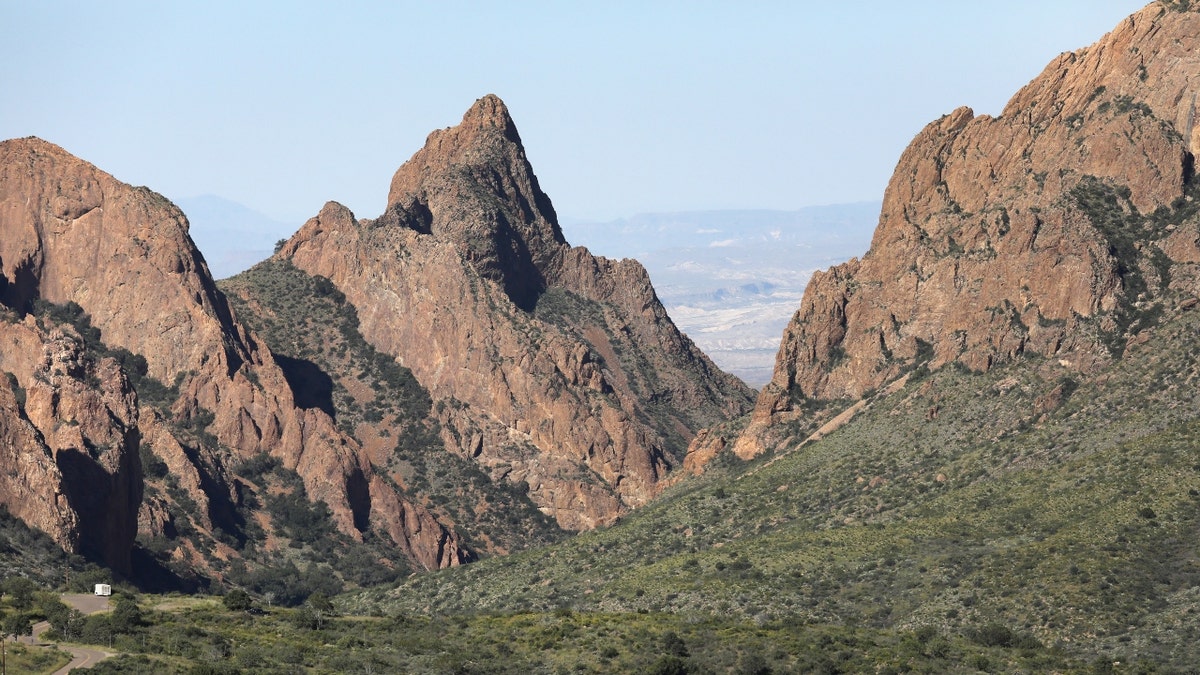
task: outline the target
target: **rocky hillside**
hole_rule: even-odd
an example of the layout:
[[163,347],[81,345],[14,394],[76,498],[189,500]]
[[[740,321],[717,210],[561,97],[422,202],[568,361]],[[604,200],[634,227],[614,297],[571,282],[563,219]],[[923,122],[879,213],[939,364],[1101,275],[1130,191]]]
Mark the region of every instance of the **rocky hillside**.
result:
[[446,446],[480,464],[492,480],[528,485],[530,499],[566,529],[587,529],[607,522],[654,497],[660,480],[677,464],[696,430],[747,411],[753,391],[716,368],[669,320],[642,266],[631,260],[611,261],[566,244],[549,199],[540,189],[507,109],[497,97],[480,98],[458,126],[432,133],[421,150],[393,176],[386,213],[374,220],[359,220],[345,207],[329,202],[275,256],[312,275],[328,278],[357,310],[363,336],[375,348],[396,358],[430,392]]
[[284,517],[267,515],[268,490],[242,469],[260,457],[299,481],[290,491],[327,509],[336,530],[353,543],[376,531],[391,540],[393,560],[424,569],[456,564],[468,558],[455,534],[377,474],[356,440],[340,432],[326,412],[298,407],[290,385],[269,351],[235,319],[187,234],[187,221],[179,210],[151,190],[129,186],[47,142],[32,138],[0,143],[0,291],[4,320],[0,324],[0,368],[8,377],[0,384],[6,484],[0,498],[12,513],[51,535],[67,550],[82,552],[130,575],[135,548],[160,553],[160,559],[209,577],[247,555],[246,545],[276,551],[287,539],[267,537],[262,528],[279,526]]
[[772,381],[759,398],[753,426],[738,444],[739,455],[751,456],[768,446],[758,439],[774,421],[788,418],[815,401],[860,397],[922,364],[934,369],[953,361],[978,372],[1025,355],[1053,356],[1085,373],[1122,354],[1128,343],[1196,292],[1200,229],[1184,220],[1196,207],[1195,155],[1200,149],[1200,132],[1196,124],[1196,73],[1200,71],[1200,14],[1185,5],[1154,3],[1132,16],[1091,47],[1061,55],[1010,101],[999,117],[977,116],[964,107],[928,125],[902,155],[887,191],[871,249],[862,257],[814,276],[785,335]]
[[178,208],[149,189],[129,186],[48,142],[30,138],[0,143],[0,366],[1,505],[63,546],[133,577],[187,576],[230,581],[279,597],[296,597],[295,578],[311,590],[326,579],[365,584],[415,569],[434,569],[552,541],[567,531],[595,527],[650,501],[699,428],[746,413],[753,391],[718,369],[670,322],[641,266],[631,261],[609,261],[567,245],[501,101],[487,96],[470,109],[460,127],[431,134],[427,147],[395,174],[387,212],[375,221],[360,221],[332,202],[269,261],[226,284],[244,324],[213,281]]
[[[1200,658],[1199,568],[1194,532],[1200,519],[1199,408],[1200,192],[1196,186],[1193,75],[1200,72],[1200,14],[1185,3],[1156,3],[1129,18],[1094,46],[1059,58],[994,120],[960,110],[924,129],[899,161],[869,254],[813,279],[785,338],[774,378],[744,430],[737,423],[708,430],[694,444],[688,461],[707,475],[684,482],[614,526],[552,547],[410,580],[396,589],[358,594],[358,607],[403,613],[570,608],[585,612],[659,612],[702,622],[702,617],[739,615],[764,627],[894,630],[910,648],[874,663],[884,672],[1189,671]],[[849,665],[856,651],[830,640],[826,672],[873,669]],[[993,648],[986,658],[963,659],[947,646],[955,638]]]
[[451,526],[475,554],[504,553],[549,543],[563,536],[563,531],[533,504],[524,485],[492,480],[469,455],[447,451],[432,398],[408,369],[396,363],[394,358],[375,349],[362,338],[357,310],[323,277],[313,277],[282,260],[269,260],[236,277],[219,282],[238,313],[268,345],[296,394],[299,407],[324,411],[335,420],[340,431],[358,440],[376,471],[403,489],[404,494],[426,506],[440,522]]

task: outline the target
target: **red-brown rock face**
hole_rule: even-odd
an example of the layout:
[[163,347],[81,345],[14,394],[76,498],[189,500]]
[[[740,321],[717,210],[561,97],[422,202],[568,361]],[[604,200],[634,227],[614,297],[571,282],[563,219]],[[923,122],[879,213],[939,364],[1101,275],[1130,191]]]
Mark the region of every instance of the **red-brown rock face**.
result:
[[[154,420],[141,430],[134,400],[120,400],[116,384],[87,396],[68,381],[49,380],[51,390],[33,375],[29,350],[39,348],[31,338],[27,348],[3,355],[28,395],[25,413],[42,430],[51,449],[123,445],[136,453],[141,432],[161,438],[153,446],[201,504],[209,503],[197,476],[206,472],[219,489],[231,491],[232,477],[223,473],[240,459],[266,452],[303,477],[308,496],[328,503],[341,530],[357,536],[356,523],[367,519],[394,534],[401,551],[423,567],[454,565],[465,559],[454,534],[441,526],[417,505],[404,504],[404,509],[376,509],[347,495],[351,484],[371,471],[356,442],[342,435],[323,411],[297,409],[285,378],[271,356],[234,318],[187,234],[187,221],[177,208],[150,190],[128,186],[49,143],[33,138],[0,142],[0,302],[23,313],[35,299],[81,305],[106,344],[145,356],[149,376],[180,388],[171,413],[180,421],[203,419],[206,410],[213,415],[207,430],[220,444],[192,457],[170,449],[179,447],[161,436],[170,432]],[[82,536],[67,516],[55,527],[47,515],[29,521],[65,541]],[[372,484],[383,503],[404,503],[388,486]],[[47,431],[55,419],[79,419],[77,429]],[[140,485],[120,483],[112,491],[140,498]],[[64,494],[47,481],[45,500],[60,503]],[[25,438],[18,418],[6,419],[13,438]],[[102,385],[115,377],[102,363],[98,375]],[[26,443],[15,454],[37,452]],[[67,487],[67,503],[79,501]],[[204,453],[214,454],[215,461],[202,461]],[[7,503],[16,492],[2,494]],[[142,522],[156,522],[145,513]],[[95,418],[95,429],[84,421]]]
[[[80,541],[79,515],[68,504],[62,474],[55,462],[54,451],[47,446],[38,429],[22,412],[28,393],[19,383],[17,376],[0,378],[0,464],[5,470],[0,473],[0,495],[4,496],[4,504],[12,514],[26,523],[48,534],[65,549],[77,551]],[[31,357],[42,352],[46,337],[39,333],[31,321],[26,324],[14,324],[6,320],[0,323],[0,369],[10,373],[20,368],[10,356],[18,353]],[[28,362],[23,369],[32,375],[36,364]]]
[[746,457],[763,449],[756,439],[768,423],[803,398],[853,398],[894,378],[921,360],[933,368],[955,360],[976,371],[1026,352],[1060,356],[1080,367],[1118,354],[1126,336],[1146,325],[1139,317],[1170,290],[1183,290],[1195,276],[1189,273],[1164,274],[1164,262],[1195,262],[1197,232],[1173,231],[1172,209],[1188,208],[1195,175],[1194,158],[1200,147],[1195,122],[1195,97],[1200,88],[1200,13],[1172,11],[1156,2],[1128,19],[1092,47],[1060,56],[1011,100],[999,117],[978,116],[964,107],[927,126],[901,157],[888,189],[871,249],[864,257],[815,275],[783,340],[773,380],[759,398],[754,423],[735,449]]
[[751,391],[715,368],[669,320],[640,265],[632,261],[610,261],[566,245],[548,197],[539,188],[511,118],[500,99],[488,95],[468,110],[460,126],[432,133],[423,149],[397,171],[392,181],[387,212],[375,221],[357,221],[346,208],[331,202],[278,253],[308,273],[329,278],[357,308],[364,337],[382,351],[395,355],[433,395],[449,445],[485,465],[494,478],[528,483],[533,501],[565,527],[578,530],[609,522],[627,508],[644,504],[696,429],[746,410]]
[[45,531],[67,550],[86,552],[126,575],[131,570],[131,547],[137,532],[137,515],[142,492],[138,442],[136,398],[119,365],[110,358],[94,363],[84,357],[81,340],[56,329],[47,333],[30,318],[18,323],[14,314],[4,311],[8,320],[0,323],[0,370],[11,374],[0,388],[0,422],[5,483],[0,491],[9,510],[29,524]]

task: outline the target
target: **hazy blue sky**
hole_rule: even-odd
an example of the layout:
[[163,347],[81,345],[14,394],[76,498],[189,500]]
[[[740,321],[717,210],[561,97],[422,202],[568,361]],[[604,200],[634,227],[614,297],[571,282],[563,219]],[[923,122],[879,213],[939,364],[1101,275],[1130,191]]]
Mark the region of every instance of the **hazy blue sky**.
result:
[[300,222],[331,198],[349,205],[361,218],[380,215],[392,172],[422,145],[429,130],[456,124],[476,97],[495,92],[509,104],[540,180],[563,217],[603,220],[639,212],[731,208],[793,209],[807,205],[879,199],[901,150],[926,123],[962,104],[993,115],[1056,54],[1091,43],[1146,3],[1139,0],[1086,0],[782,2],[262,2],[73,2],[0,0],[0,138],[40,135],[125,180],[176,198],[211,193],[241,202],[276,218]]

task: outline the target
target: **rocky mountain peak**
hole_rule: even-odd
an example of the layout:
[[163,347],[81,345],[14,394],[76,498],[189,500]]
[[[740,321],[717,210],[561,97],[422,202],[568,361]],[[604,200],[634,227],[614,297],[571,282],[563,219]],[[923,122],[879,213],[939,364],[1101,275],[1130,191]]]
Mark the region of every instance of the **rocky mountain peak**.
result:
[[460,125],[431,133],[424,147],[394,174],[389,192],[388,209],[378,224],[405,227],[454,243],[483,276],[500,282],[513,301],[528,311],[547,284],[547,274],[556,267],[566,243],[549,198],[542,192],[505,103],[490,94],[480,99],[466,112]]
[[366,341],[398,359],[432,395],[446,446],[481,465],[494,480],[527,486],[530,500],[565,529],[583,529],[610,522],[625,510],[648,502],[697,429],[746,411],[752,392],[735,378],[719,371],[669,320],[644,269],[634,261],[612,262],[566,244],[549,198],[542,192],[508,111],[498,97],[487,96],[473,103],[458,126],[438,131],[393,176],[387,211],[376,220],[358,220],[342,207],[330,203],[277,253],[302,271],[329,279],[356,309]]
[[[28,465],[28,475],[43,472],[34,504],[67,504],[74,516],[43,508],[26,519],[54,535],[64,546],[99,555],[118,569],[129,570],[131,541],[140,521],[170,523],[165,510],[140,501],[143,481],[138,458],[158,456],[188,491],[186,503],[209,505],[195,515],[198,530],[219,526],[232,532],[238,500],[232,466],[266,453],[300,476],[308,499],[325,502],[342,531],[357,540],[370,525],[389,532],[406,556],[421,566],[434,567],[463,561],[456,539],[416,505],[403,504],[389,484],[357,488],[370,473],[370,463],[355,440],[340,432],[328,414],[298,406],[287,379],[267,348],[236,319],[188,234],[187,219],[175,205],[147,188],[130,186],[51,143],[29,137],[0,143],[0,342],[0,371],[8,372],[15,405],[0,408],[0,435],[22,439],[21,452],[33,452],[40,460]],[[73,325],[77,338],[42,328],[42,323]],[[0,488],[0,504],[11,505],[22,493]],[[402,504],[404,508],[370,508],[370,498]],[[142,383],[136,399],[124,372]],[[157,537],[170,528],[150,528],[142,533]],[[96,356],[119,355],[119,364]],[[105,527],[93,526],[92,519],[104,519]]]
[[423,148],[394,174],[389,192],[388,205],[401,204],[420,191],[422,186],[452,167],[466,167],[486,165],[492,169],[497,158],[504,158],[511,163],[524,166],[519,168],[528,169],[520,136],[506,106],[500,98],[494,95],[488,95],[476,101],[465,113],[459,125],[433,131],[429,135]]
[[1120,356],[1126,344],[1178,301],[1175,295],[1195,293],[1193,272],[1182,266],[1198,260],[1198,234],[1180,224],[1197,195],[1194,158],[1200,145],[1195,126],[1196,72],[1200,72],[1200,14],[1178,10],[1182,3],[1153,3],[1126,19],[1092,46],[1060,55],[1012,98],[1000,116],[977,115],[963,107],[927,125],[903,152],[889,185],[871,248],[863,258],[814,275],[782,343],[773,380],[764,390],[757,406],[758,424],[739,443],[739,454],[752,455],[763,447],[752,439],[769,419],[798,413],[798,401],[857,398],[922,365],[935,369],[952,361],[979,372],[1023,355],[1051,356],[1082,370]]

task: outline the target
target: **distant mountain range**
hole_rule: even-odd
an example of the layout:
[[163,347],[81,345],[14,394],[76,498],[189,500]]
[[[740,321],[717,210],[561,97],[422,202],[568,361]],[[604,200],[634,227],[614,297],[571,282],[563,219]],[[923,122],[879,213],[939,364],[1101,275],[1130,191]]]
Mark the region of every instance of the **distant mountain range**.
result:
[[796,211],[740,210],[650,213],[602,223],[566,222],[563,229],[569,240],[610,258],[636,258],[647,268],[662,302],[678,326],[722,368],[737,375],[752,386],[759,387],[770,380],[782,332],[798,306],[805,287],[813,272],[864,254],[868,248],[881,206],[878,201],[804,208]]
[[222,279],[236,274],[271,256],[276,241],[289,237],[300,224],[279,221],[239,203],[214,195],[198,196],[172,199],[188,217],[191,237],[203,254],[214,279]]
[[[566,221],[563,227],[567,240],[611,259],[635,258],[647,268],[664,305],[677,324],[720,366],[757,388],[769,381],[782,332],[794,312],[812,273],[866,252],[880,209],[879,201],[811,207],[792,211],[758,210],[729,210],[642,214],[606,222]],[[275,242],[292,234],[298,225],[281,222],[236,202],[214,195],[174,199],[190,220],[190,234],[205,257],[214,278],[223,279],[239,273],[271,255]]]

